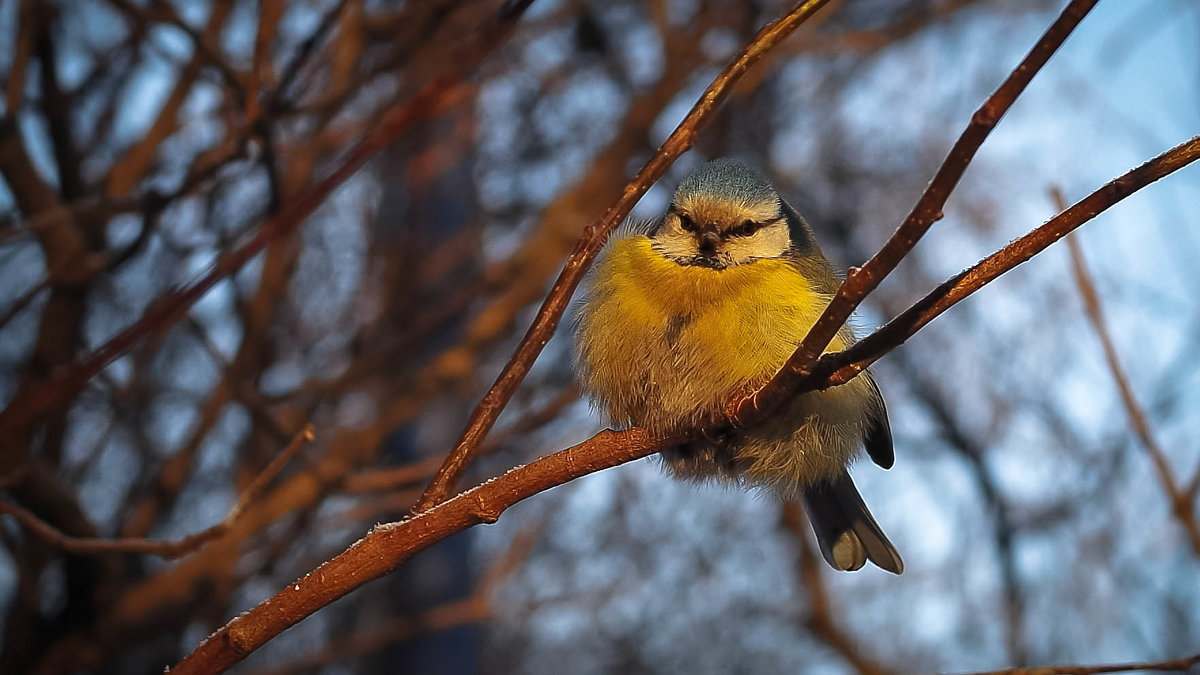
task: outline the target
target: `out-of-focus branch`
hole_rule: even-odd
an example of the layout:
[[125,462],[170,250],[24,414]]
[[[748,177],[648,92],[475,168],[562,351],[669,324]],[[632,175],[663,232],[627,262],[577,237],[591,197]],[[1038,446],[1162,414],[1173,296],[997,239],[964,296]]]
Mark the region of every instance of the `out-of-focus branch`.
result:
[[976,672],[967,675],[1098,675],[1106,673],[1141,672],[1187,672],[1200,663],[1200,654],[1188,657],[1165,661],[1086,666],[1071,665],[1022,668]]
[[529,556],[540,538],[543,522],[535,520],[520,531],[511,539],[506,548],[480,576],[469,597],[432,608],[413,615],[396,617],[368,631],[360,632],[324,646],[316,653],[255,675],[284,675],[297,672],[308,672],[327,665],[377,651],[386,647],[418,636],[441,632],[490,619],[492,615],[489,596],[514,573]]
[[477,593],[464,599],[448,603],[411,615],[394,617],[367,632],[354,634],[330,644],[313,655],[257,673],[256,675],[287,675],[293,673],[307,673],[338,662],[376,652],[389,646],[424,635],[434,634],[485,621],[491,617],[491,611],[486,597]]
[[969,124],[959,137],[930,183],[903,223],[876,254],[861,267],[849,269],[846,280],[779,374],[757,391],[739,401],[729,412],[730,419],[738,426],[752,423],[771,411],[761,409],[759,397],[777,401],[787,400],[776,392],[794,392],[813,370],[818,358],[860,303],[899,263],[942,215],[942,208],[985,139],[1040,69],[1066,40],[1098,0],[1072,0],[1017,67],[973,115]]
[[[1154,465],[1160,482],[1170,501],[1174,516],[1187,532],[1192,548],[1200,556],[1200,533],[1195,516],[1195,503],[1177,481],[1163,448],[1159,445],[1144,409],[1134,393],[1113,341],[1099,297],[1079,244],[1074,237],[1067,237],[1067,243],[1071,258],[1073,275],[1083,302],[1085,313],[1101,344],[1107,364],[1132,427],[1144,450]],[[1062,195],[1056,195],[1060,201]]]
[[823,562],[814,550],[808,538],[807,518],[796,502],[789,502],[784,505],[782,516],[783,525],[791,532],[799,550],[799,578],[807,592],[809,608],[804,622],[810,630],[833,649],[861,675],[881,675],[889,671],[862,653],[861,648],[837,625],[822,576]]
[[[369,470],[346,477],[343,488],[348,492],[366,492],[406,488],[416,482],[430,479],[442,464],[441,457],[431,457],[400,466]],[[478,454],[485,455],[498,449],[513,436],[524,434],[537,430],[557,418],[566,407],[579,399],[578,387],[569,386],[542,406],[534,408],[488,439],[480,449]]]
[[479,446],[553,334],[575,290],[612,231],[629,213],[635,204],[676,159],[694,144],[696,133],[702,128],[742,75],[768,52],[820,9],[829,0],[806,0],[797,4],[781,18],[765,26],[710,84],[688,114],[635,177],[626,186],[621,196],[599,220],[587,226],[517,349],[473,413],[463,433],[416,507],[419,512],[447,499]]
[[243,100],[246,96],[242,74],[229,64],[216,43],[217,34],[206,29],[203,33],[198,32],[184,21],[169,2],[154,2],[147,8],[140,7],[126,0],[108,0],[109,4],[126,16],[131,22],[146,27],[153,23],[159,23],[173,26],[187,35],[197,53],[203,56],[206,62],[215,68],[231,91],[235,92]]
[[256,235],[245,243],[220,257],[206,274],[183,289],[164,295],[151,304],[140,319],[58,374],[15,397],[0,414],[0,447],[10,442],[41,413],[56,406],[79,389],[109,363],[149,335],[161,332],[180,319],[187,310],[221,280],[239,270],[272,241],[292,233],[339,186],[358,171],[374,154],[400,137],[417,123],[435,115],[459,99],[463,80],[491,51],[505,40],[514,24],[532,0],[525,0],[505,7],[489,31],[485,31],[453,68],[432,80],[408,101],[390,110],[373,130],[349,152],[346,159],[329,175],[291,199],[278,214],[262,225]]
[[33,0],[20,0],[16,39],[12,45],[13,51],[11,66],[5,85],[5,116],[15,118],[23,100],[25,81],[29,61],[32,51],[33,38],[36,33],[34,6]]
[[26,509],[6,499],[0,499],[0,513],[7,513],[15,518],[32,533],[50,544],[67,552],[77,554],[136,553],[154,555],[169,559],[177,558],[192,553],[229,530],[262,493],[264,489],[305,444],[314,438],[312,426],[307,424],[287,445],[268,466],[263,469],[247,487],[224,520],[211,527],[178,540],[165,541],[142,538],[120,538],[74,537],[65,534]]
[[[110,169],[105,180],[105,191],[111,197],[127,197],[146,174],[156,153],[160,150],[164,140],[176,131],[180,123],[179,112],[185,101],[192,91],[205,63],[206,54],[197,49],[176,80],[173,89],[157,113],[152,124],[138,142],[129,147]],[[197,44],[211,44],[220,33],[233,9],[233,3],[217,3],[210,14],[202,34],[194,37]],[[141,11],[123,2],[118,4],[124,12]]]

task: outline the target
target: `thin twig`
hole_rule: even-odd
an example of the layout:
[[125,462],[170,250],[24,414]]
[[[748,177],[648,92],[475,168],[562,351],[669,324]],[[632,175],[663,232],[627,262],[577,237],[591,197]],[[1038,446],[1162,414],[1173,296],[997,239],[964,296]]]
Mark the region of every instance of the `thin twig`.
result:
[[39,294],[50,286],[50,280],[48,277],[41,280],[15,300],[0,317],[0,331],[18,314],[28,307]]
[[1089,666],[1070,665],[1018,668],[970,673],[966,675],[1098,675],[1106,673],[1140,672],[1187,672],[1200,663],[1200,654],[1188,657],[1166,661],[1116,664]]
[[906,219],[877,253],[861,267],[849,269],[846,280],[784,367],[770,382],[742,400],[728,413],[735,426],[751,425],[771,411],[760,408],[760,399],[784,401],[776,392],[796,391],[799,382],[811,373],[818,359],[855,309],[901,261],[935,222],[941,218],[944,205],[985,139],[1033,78],[1099,0],[1072,0],[1015,69],[975,113]]
[[[404,489],[420,481],[426,481],[433,477],[442,464],[442,458],[434,456],[397,466],[370,470],[346,476],[342,490],[352,493],[371,492],[385,490]],[[479,456],[497,451],[514,436],[523,435],[539,429],[554,420],[568,406],[579,399],[578,387],[571,385],[543,405],[530,410],[489,438],[478,451]]]
[[74,537],[65,534],[26,509],[6,499],[0,499],[0,513],[7,513],[15,518],[32,533],[53,546],[69,553],[79,554],[134,553],[154,555],[167,559],[175,559],[189,554],[225,534],[237,521],[292,458],[297,454],[304,444],[313,440],[314,436],[312,426],[307,424],[268,465],[249,484],[227,516],[221,522],[206,529],[177,540],[166,541],[142,538],[120,538]]
[[13,399],[0,414],[0,447],[13,442],[44,412],[56,406],[81,389],[88,380],[147,336],[164,330],[182,317],[187,310],[221,280],[239,270],[274,240],[291,234],[339,186],[358,171],[376,153],[396,140],[417,123],[433,116],[459,100],[465,89],[461,83],[487,55],[504,40],[530,0],[525,0],[503,10],[500,18],[450,70],[427,83],[408,101],[389,110],[380,123],[348,153],[346,158],[332,173],[296,196],[278,214],[267,221],[249,241],[221,256],[203,276],[182,289],[166,294],[150,304],[141,318],[115,335],[102,345],[53,377],[32,387]]
[[1154,465],[1160,482],[1170,501],[1174,515],[1187,532],[1193,549],[1200,556],[1200,532],[1194,514],[1194,503],[1178,484],[1165,452],[1157,440],[1144,409],[1135,395],[1112,338],[1099,297],[1079,244],[1074,237],[1067,237],[1067,243],[1071,258],[1073,275],[1083,302],[1085,313],[1101,344],[1109,370],[1131,425],[1144,450]]
[[693,145],[697,132],[707,124],[713,112],[728,95],[734,85],[749,68],[826,4],[829,0],[806,0],[797,4],[781,18],[765,26],[710,84],[690,111],[647,163],[626,186],[621,196],[605,213],[602,218],[586,227],[520,344],[487,393],[474,410],[462,435],[418,503],[416,509],[420,511],[446,500],[482,442],[552,336],[575,290],[612,231],[629,213],[642,196],[679,156]]

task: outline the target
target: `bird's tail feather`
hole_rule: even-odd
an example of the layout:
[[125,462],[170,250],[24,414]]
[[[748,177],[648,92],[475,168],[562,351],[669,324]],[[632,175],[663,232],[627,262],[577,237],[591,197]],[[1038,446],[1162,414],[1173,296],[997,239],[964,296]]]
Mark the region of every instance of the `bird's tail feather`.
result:
[[873,518],[847,472],[843,470],[839,476],[831,481],[823,481],[803,489],[803,500],[824,558],[835,569],[850,571],[860,569],[868,559],[881,568],[895,574],[903,573],[903,563],[900,555]]

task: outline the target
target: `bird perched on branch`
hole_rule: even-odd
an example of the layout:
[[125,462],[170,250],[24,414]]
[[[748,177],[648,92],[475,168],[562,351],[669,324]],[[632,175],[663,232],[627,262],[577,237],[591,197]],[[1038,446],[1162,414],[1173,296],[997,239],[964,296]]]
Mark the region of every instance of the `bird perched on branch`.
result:
[[[682,180],[666,213],[645,232],[617,232],[591,273],[590,288],[578,308],[575,352],[578,377],[596,406],[617,425],[642,427],[658,435],[698,426],[720,411],[731,397],[763,385],[781,368],[821,314],[839,285],[838,276],[816,243],[812,229],[755,167],[729,158],[709,162]],[[867,509],[846,468],[863,450],[879,465],[889,469],[895,458],[883,397],[868,371],[840,386],[798,395],[760,424],[726,439],[706,439],[661,452],[670,473],[685,479],[715,479],[769,488],[784,499],[803,499],[825,560],[837,570],[857,570],[869,560],[885,570],[901,574],[903,561]],[[854,342],[853,330],[845,326],[829,346],[830,351],[842,350]]]

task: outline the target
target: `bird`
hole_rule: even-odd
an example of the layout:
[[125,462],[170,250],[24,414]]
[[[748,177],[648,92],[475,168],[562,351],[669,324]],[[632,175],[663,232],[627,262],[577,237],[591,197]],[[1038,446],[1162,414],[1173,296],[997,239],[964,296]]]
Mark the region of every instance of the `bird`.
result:
[[[764,173],[739,158],[719,158],[699,166],[678,184],[663,217],[640,225],[628,223],[614,233],[589,272],[585,289],[574,310],[574,369],[581,389],[609,423],[622,428],[640,427],[661,437],[710,422],[735,394],[747,393],[771,380],[795,350],[836,293],[841,277],[818,246],[813,228],[784,200]],[[677,478],[763,488],[783,500],[802,500],[824,559],[836,570],[854,571],[867,562],[898,575],[904,562],[867,508],[847,469],[864,452],[884,470],[894,465],[893,441],[884,399],[869,369],[842,385],[796,395],[759,424],[721,438],[706,437],[660,451],[666,470]],[[826,351],[841,351],[855,342],[853,328],[844,325]]]

